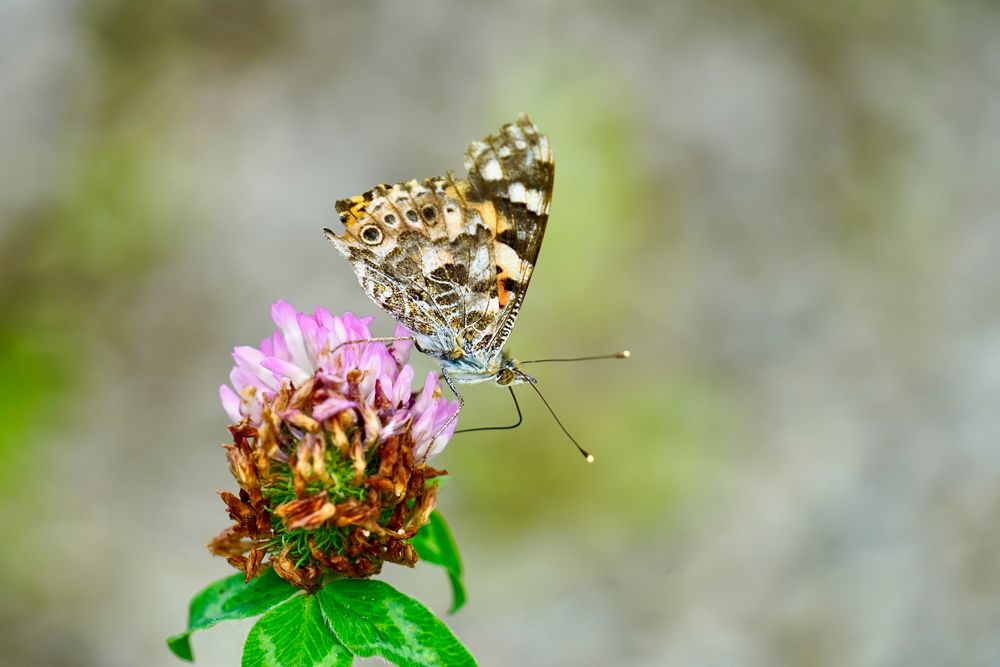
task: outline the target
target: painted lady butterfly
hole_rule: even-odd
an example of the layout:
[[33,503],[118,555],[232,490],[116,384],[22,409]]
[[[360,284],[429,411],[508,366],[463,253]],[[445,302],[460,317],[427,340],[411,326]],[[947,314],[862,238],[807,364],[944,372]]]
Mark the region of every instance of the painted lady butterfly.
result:
[[[471,143],[465,153],[466,178],[457,180],[450,171],[446,176],[377,187],[335,204],[346,231],[340,235],[326,228],[326,236],[352,264],[360,283],[371,299],[412,331],[417,349],[439,360],[444,378],[464,406],[464,400],[453,384],[492,381],[501,386],[535,382],[504,349],[526,293],[544,235],[553,187],[554,163],[548,141],[527,114],[520,114],[515,122],[504,125],[498,133]],[[569,436],[589,461],[594,459]],[[624,358],[628,352],[613,356]]]

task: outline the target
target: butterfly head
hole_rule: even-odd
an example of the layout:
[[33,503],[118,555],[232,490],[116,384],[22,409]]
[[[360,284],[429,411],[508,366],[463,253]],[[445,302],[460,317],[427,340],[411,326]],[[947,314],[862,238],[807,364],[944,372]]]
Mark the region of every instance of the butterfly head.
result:
[[536,379],[525,373],[520,369],[517,361],[504,355],[503,364],[493,378],[495,383],[499,386],[506,386],[520,384],[526,382],[532,384],[536,383]]

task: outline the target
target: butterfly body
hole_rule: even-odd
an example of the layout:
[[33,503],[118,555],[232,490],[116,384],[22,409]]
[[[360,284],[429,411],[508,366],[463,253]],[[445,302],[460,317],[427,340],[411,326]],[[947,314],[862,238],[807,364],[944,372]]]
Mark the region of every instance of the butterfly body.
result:
[[463,355],[453,359],[439,359],[445,376],[455,382],[462,383],[474,383],[492,381],[500,386],[504,386],[526,382],[534,382],[533,378],[521,371],[516,360],[504,352],[494,359],[486,359],[472,355]]
[[496,134],[471,143],[465,155],[466,178],[458,179],[450,172],[445,176],[391,185],[379,185],[362,194],[336,202],[345,230],[341,235],[325,229],[328,238],[351,263],[362,287],[371,299],[412,331],[417,349],[439,360],[446,381],[464,383],[492,381],[503,386],[533,381],[503,349],[526,293],[544,234],[552,191],[554,165],[546,136],[539,133],[530,117],[521,113],[516,122],[506,125]]

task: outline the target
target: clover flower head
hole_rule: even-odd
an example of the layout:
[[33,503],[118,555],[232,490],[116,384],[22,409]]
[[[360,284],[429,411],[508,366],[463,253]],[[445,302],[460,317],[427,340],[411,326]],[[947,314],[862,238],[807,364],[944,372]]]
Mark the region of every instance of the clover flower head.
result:
[[[238,494],[221,493],[234,524],[210,542],[210,549],[244,571],[248,580],[267,565],[293,584],[307,589],[317,587],[326,571],[360,578],[378,572],[384,560],[412,566],[417,555],[408,540],[427,522],[436,500],[436,478],[446,473],[427,466],[427,460],[441,452],[454,432],[458,403],[443,398],[436,373],[429,373],[421,389],[413,388],[414,369],[406,363],[412,343],[399,340],[390,345],[374,340],[368,327],[373,318],[360,318],[348,313],[338,317],[319,307],[311,314],[299,313],[285,301],[274,303],[270,313],[278,329],[256,347],[235,347],[229,385],[219,388],[224,409],[234,422],[230,427],[233,441],[225,446],[230,468],[241,489]],[[397,325],[396,336],[407,336],[406,329]]]

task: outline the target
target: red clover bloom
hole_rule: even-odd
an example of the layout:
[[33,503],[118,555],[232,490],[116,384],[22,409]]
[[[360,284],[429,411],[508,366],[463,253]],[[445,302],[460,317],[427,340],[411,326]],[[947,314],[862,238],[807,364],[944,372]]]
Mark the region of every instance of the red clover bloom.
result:
[[[457,402],[443,399],[436,372],[429,373],[421,389],[413,389],[413,368],[406,363],[412,343],[405,341],[388,344],[371,340],[370,319],[346,313],[338,317],[319,307],[312,314],[298,313],[290,304],[279,300],[270,311],[278,329],[256,347],[235,347],[231,385],[219,388],[223,407],[234,423],[229,427],[234,441],[225,445],[230,468],[241,489],[238,494],[221,492],[234,524],[210,542],[209,548],[245,573],[247,580],[269,565],[282,577],[302,589],[318,588],[327,572],[362,578],[378,573],[384,560],[412,566],[418,557],[409,541],[427,521],[435,505],[437,486],[433,479],[447,473],[428,466],[426,461],[442,451],[455,429]],[[409,334],[403,327],[397,326],[397,337]]]

